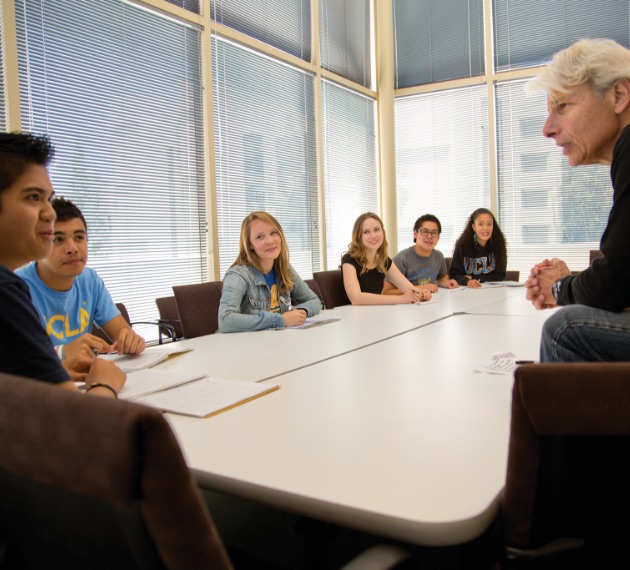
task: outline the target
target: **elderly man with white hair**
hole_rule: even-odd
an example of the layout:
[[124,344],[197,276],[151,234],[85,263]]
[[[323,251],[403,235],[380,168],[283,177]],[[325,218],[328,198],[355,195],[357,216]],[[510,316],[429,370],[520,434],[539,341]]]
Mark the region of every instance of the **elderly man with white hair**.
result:
[[533,88],[546,92],[548,97],[548,116],[543,129],[544,136],[551,138],[561,147],[571,166],[594,164],[609,164],[614,195],[607,226],[602,236],[600,248],[604,256],[575,276],[563,261],[557,258],[547,259],[533,267],[526,283],[528,299],[539,309],[560,305],[564,307],[545,322],[541,342],[541,362],[605,361],[630,361],[630,300],[630,127],[630,50],[609,39],[584,39],[555,54],[551,62],[532,83]]

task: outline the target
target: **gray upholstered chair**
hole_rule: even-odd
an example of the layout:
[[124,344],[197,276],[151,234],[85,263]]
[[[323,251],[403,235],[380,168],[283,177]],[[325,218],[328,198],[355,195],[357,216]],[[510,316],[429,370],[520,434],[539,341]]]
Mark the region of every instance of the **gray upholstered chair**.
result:
[[606,567],[620,556],[626,557],[625,544],[630,528],[627,515],[630,504],[630,471],[628,459],[630,448],[630,363],[573,363],[569,364],[538,364],[519,367],[516,371],[512,405],[512,419],[507,476],[502,509],[507,561],[550,560],[549,567],[559,567],[561,555],[572,560],[565,567]]
[[218,328],[218,312],[221,295],[222,281],[214,281],[187,285],[173,286],[173,290],[184,337],[191,338],[215,333]]
[[174,435],[161,413],[150,408],[127,402],[76,393],[42,382],[0,373],[0,538],[4,545],[2,568],[126,568],[162,568],[177,569],[206,568],[227,569],[231,566],[214,525],[191,476]]

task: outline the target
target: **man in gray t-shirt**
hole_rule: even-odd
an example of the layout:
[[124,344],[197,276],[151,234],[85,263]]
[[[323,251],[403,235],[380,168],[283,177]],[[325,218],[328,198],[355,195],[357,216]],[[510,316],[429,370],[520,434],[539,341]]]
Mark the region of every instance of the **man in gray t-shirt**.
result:
[[[457,282],[449,277],[443,253],[435,249],[441,233],[441,224],[436,216],[426,214],[417,219],[414,228],[414,246],[401,251],[394,257],[393,261],[406,278],[415,285],[428,289],[432,292],[437,291],[438,286],[446,288],[458,288]],[[401,294],[386,277],[382,294]]]

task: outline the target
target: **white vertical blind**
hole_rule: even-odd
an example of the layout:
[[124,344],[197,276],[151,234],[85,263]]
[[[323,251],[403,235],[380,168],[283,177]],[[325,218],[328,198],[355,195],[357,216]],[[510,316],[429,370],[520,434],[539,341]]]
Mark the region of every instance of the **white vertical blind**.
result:
[[324,123],[325,205],[327,256],[327,269],[336,268],[340,263],[341,253],[346,251],[351,238],[352,227],[355,220],[362,212],[369,211],[378,213],[379,209],[376,162],[375,101],[323,79],[322,87],[323,119]]
[[396,172],[398,199],[398,240],[400,250],[413,244],[413,226],[416,219],[427,212],[439,217],[442,227],[442,233],[437,249],[450,257],[455,242],[464,228],[466,218],[478,207],[489,207],[488,137],[486,124],[487,108],[486,89],[482,86],[472,87],[396,99]]
[[395,87],[401,88],[459,78],[476,76],[484,73],[483,10],[483,0],[393,0],[395,55]]
[[217,194],[217,214],[219,237],[220,271],[222,276],[237,256],[241,222],[250,211],[265,210],[275,216],[283,227],[289,246],[291,263],[303,278],[309,278],[319,267],[319,238],[314,125],[313,78],[310,74],[219,38],[213,38],[213,75]]
[[612,191],[608,166],[570,167],[561,151],[552,140],[543,139],[542,130],[547,115],[545,95],[526,94],[523,80],[501,84],[497,86],[497,113],[499,180],[499,211],[500,223],[509,245],[509,267],[527,274],[533,265],[548,257],[559,257],[565,260],[571,269],[580,270],[588,266],[588,250],[599,248],[599,241],[607,220],[612,201]]
[[210,0],[211,18],[216,22],[229,27],[307,61],[311,60],[311,33],[310,0]]
[[630,3],[626,0],[534,0],[493,0],[494,14],[496,69],[500,71],[543,64],[556,52],[572,44],[583,37],[605,37],[613,39],[626,46],[630,43]]
[[371,81],[370,6],[369,0],[319,0],[320,50],[322,67],[369,88]]
[[[50,172],[57,193],[75,201],[87,218],[90,242],[90,265],[100,273],[116,302],[125,302],[134,321],[156,318],[155,297],[172,295],[171,285],[207,280],[205,181],[203,150],[199,30],[182,22],[120,0],[64,1],[16,0],[22,120],[23,129],[48,134],[58,150]],[[153,328],[144,334],[155,335]]]

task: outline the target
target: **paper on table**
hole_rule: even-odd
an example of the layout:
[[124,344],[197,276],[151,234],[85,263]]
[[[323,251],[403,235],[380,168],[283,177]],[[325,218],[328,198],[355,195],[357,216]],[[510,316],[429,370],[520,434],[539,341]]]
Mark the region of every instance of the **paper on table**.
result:
[[429,300],[423,301],[419,301],[413,304],[418,305],[425,305],[435,303],[437,302],[437,297],[436,299],[433,295],[432,298]]
[[500,287],[504,286],[503,282],[483,282],[485,283],[481,283],[481,288],[489,288]]
[[517,281],[509,281],[505,281],[491,282],[487,282],[487,283],[492,285],[493,286],[516,287],[523,287],[524,285],[525,284]]
[[165,360],[172,355],[191,351],[191,348],[178,348],[174,347],[162,348],[154,348],[152,347],[139,354],[123,354],[115,353],[98,355],[100,357],[112,361],[118,365],[124,372],[131,372],[151,367]]
[[205,417],[217,414],[276,390],[281,386],[277,384],[262,384],[253,382],[229,380],[206,377],[166,390],[137,398],[133,401],[171,412],[198,417]]
[[296,329],[304,329],[322,325],[332,323],[332,322],[342,320],[339,318],[335,318],[331,317],[329,318],[307,317],[304,324],[287,327],[285,328]]
[[496,352],[491,355],[490,360],[481,366],[477,366],[474,370],[477,372],[497,374],[507,375],[511,375],[516,368],[518,359],[512,352]]
[[145,369],[135,371],[128,373],[126,382],[119,394],[120,399],[132,399],[174,387],[179,385],[198,380],[206,376],[204,373],[189,373],[174,371],[163,371],[157,370]]

